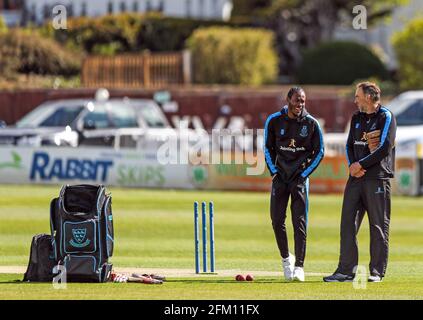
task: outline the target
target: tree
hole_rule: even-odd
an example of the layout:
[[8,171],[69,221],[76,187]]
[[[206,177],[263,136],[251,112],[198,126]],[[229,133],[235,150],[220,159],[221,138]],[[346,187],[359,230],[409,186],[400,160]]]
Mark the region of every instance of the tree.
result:
[[402,90],[406,90],[421,89],[423,84],[423,58],[421,54],[423,48],[423,44],[422,40],[423,36],[423,18],[416,18],[410,22],[403,30],[394,34],[393,40],[393,44],[399,63],[398,73],[399,73],[400,86]]
[[[358,3],[354,0],[234,0],[234,19],[246,14],[249,9],[250,20],[253,25],[272,29],[276,35],[277,48],[281,63],[280,68],[281,74],[293,75],[301,63],[301,54],[303,49],[313,48],[320,43],[331,40],[336,27],[341,24],[351,24],[354,17],[353,9]],[[409,0],[362,0],[360,4],[367,8],[367,24],[370,25],[381,19],[388,17],[396,7],[409,2]]]
[[251,85],[258,85],[275,82],[277,74],[277,55],[274,49],[273,42],[273,33],[268,30],[241,28],[215,27],[200,28],[195,31],[187,41],[187,47],[191,50],[193,58],[194,74],[194,81],[197,83],[203,83],[212,84],[217,83]]
[[302,84],[321,84],[344,85],[351,85],[355,81],[359,79],[376,78],[380,80],[384,80],[388,77],[388,73],[382,61],[366,46],[355,42],[345,41],[333,41],[320,44],[314,48],[305,51],[303,57],[303,61],[298,71],[298,82]]
[[0,14],[0,34],[5,33],[8,31],[8,28],[2,16]]

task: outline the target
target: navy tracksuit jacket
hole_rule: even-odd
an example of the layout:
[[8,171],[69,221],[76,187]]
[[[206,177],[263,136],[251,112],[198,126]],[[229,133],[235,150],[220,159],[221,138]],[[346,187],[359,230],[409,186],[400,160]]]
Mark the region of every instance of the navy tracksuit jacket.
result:
[[[356,235],[360,226],[365,211],[367,210],[370,229],[370,253],[371,257],[369,267],[370,275],[385,276],[388,258],[388,246],[391,205],[391,188],[389,179],[394,177],[395,165],[395,148],[396,122],[395,118],[389,110],[380,105],[375,113],[371,114],[356,112],[352,118],[346,148],[347,161],[349,165],[358,161],[366,171],[365,175],[361,178],[349,177],[344,193],[341,222],[341,238],[339,263],[337,271],[344,274],[353,275],[358,262],[358,251]],[[372,154],[368,147],[366,133],[380,129],[381,134],[379,147]]]

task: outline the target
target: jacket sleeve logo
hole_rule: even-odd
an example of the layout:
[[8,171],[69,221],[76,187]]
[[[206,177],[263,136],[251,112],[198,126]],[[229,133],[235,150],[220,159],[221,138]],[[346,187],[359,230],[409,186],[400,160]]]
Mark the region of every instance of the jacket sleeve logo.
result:
[[81,248],[85,247],[89,245],[91,241],[88,239],[86,239],[86,233],[87,229],[85,228],[83,229],[72,229],[72,233],[73,237],[69,242],[72,246],[77,248]]

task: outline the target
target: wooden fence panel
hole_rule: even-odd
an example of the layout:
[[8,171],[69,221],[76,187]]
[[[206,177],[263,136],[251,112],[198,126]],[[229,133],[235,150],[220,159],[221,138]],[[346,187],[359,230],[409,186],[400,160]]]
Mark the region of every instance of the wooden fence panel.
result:
[[[84,60],[82,74],[82,82],[85,87],[131,88],[155,88],[170,85],[187,84],[191,83],[190,68],[190,59],[185,58],[190,55],[185,52],[180,52],[158,53],[152,54],[148,52],[144,52],[140,54],[129,54],[112,57],[96,56],[90,56]],[[187,77],[187,70],[189,71]]]

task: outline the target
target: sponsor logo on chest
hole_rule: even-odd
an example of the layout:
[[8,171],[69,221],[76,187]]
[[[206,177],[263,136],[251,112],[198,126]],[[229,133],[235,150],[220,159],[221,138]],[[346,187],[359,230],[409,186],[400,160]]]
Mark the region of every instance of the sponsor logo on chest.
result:
[[289,145],[287,147],[285,146],[280,146],[280,150],[285,151],[292,152],[303,151],[307,150],[303,147],[297,147],[296,144],[296,140],[294,139],[290,139]]

